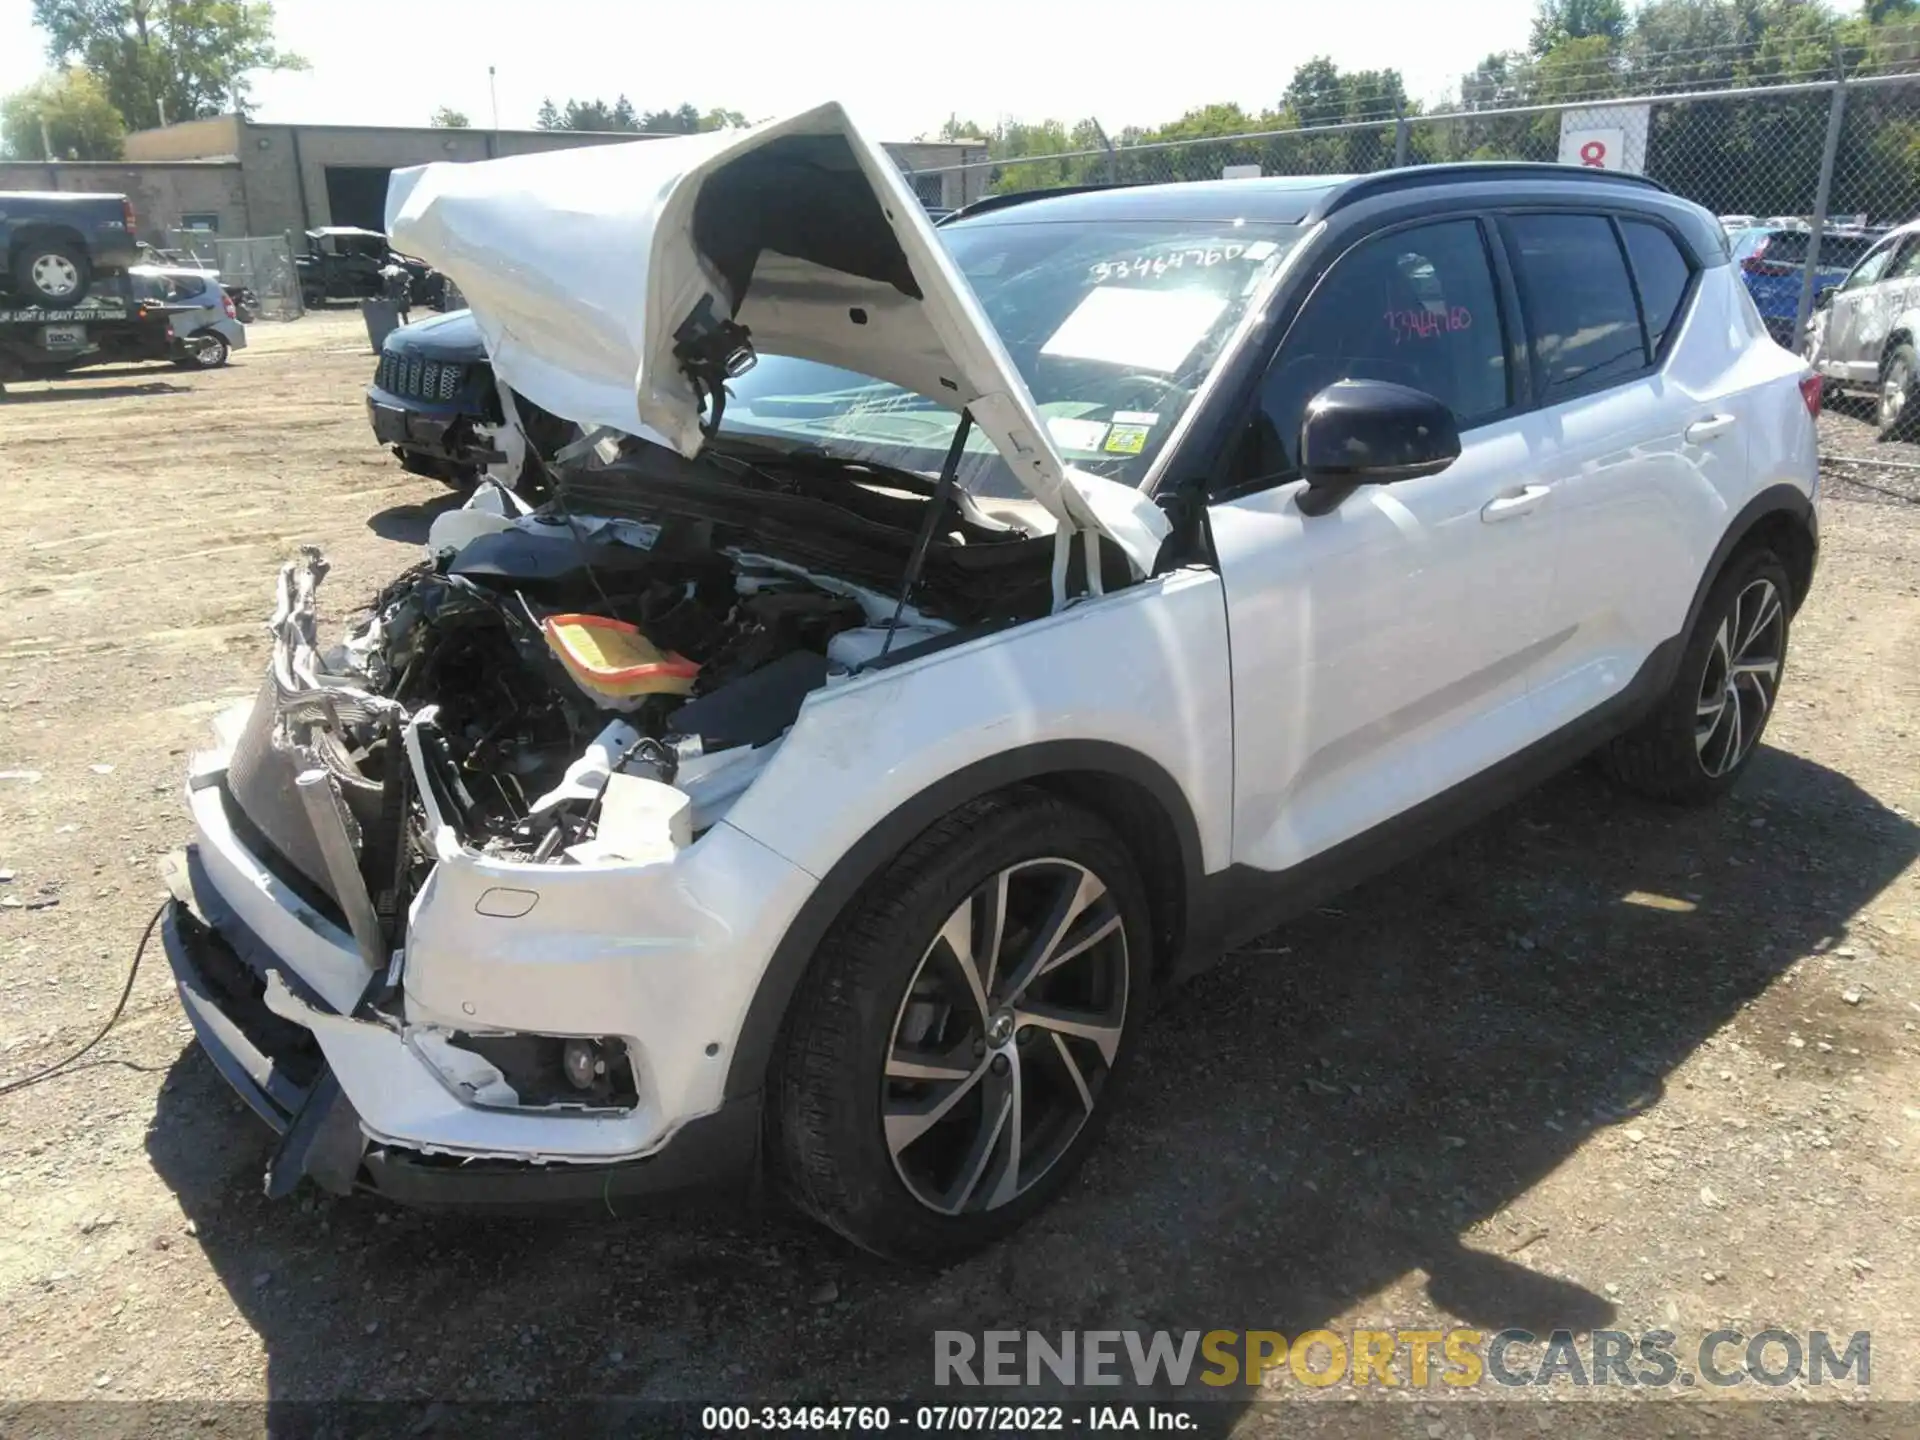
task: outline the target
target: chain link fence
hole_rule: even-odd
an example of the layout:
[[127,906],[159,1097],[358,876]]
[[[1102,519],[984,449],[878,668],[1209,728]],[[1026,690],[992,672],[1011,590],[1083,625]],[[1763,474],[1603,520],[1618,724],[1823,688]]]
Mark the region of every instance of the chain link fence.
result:
[[1263,175],[1347,175],[1409,165],[1504,160],[1583,164],[1641,173],[1726,218],[1730,232],[1739,230],[1733,216],[1793,233],[1743,269],[1775,336],[1796,349],[1813,302],[1840,279],[1881,229],[1920,216],[1920,25],[1877,53],[1878,73],[1861,74],[1864,64],[1829,66],[1823,78],[1785,63],[1764,77],[1770,83],[1688,89],[1684,66],[1662,86],[1627,95],[1604,95],[1598,79],[1565,101],[1505,105],[1499,90],[1442,113],[1372,117],[1333,124],[1115,145],[1050,155],[1005,157],[916,174],[966,173],[963,193],[988,195],[1074,186],[1139,184]]
[[246,287],[256,298],[256,319],[273,321],[298,320],[304,312],[297,273],[288,239],[283,236],[223,238],[210,231],[194,229],[170,229],[167,233],[168,254],[183,262],[218,271],[223,285]]

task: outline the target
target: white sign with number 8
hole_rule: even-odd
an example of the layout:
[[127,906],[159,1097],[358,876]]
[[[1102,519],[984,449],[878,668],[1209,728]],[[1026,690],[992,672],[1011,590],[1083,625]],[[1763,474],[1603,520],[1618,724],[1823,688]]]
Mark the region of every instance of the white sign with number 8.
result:
[[1610,170],[1624,169],[1624,135],[1620,129],[1595,129],[1562,132],[1559,156],[1560,163]]

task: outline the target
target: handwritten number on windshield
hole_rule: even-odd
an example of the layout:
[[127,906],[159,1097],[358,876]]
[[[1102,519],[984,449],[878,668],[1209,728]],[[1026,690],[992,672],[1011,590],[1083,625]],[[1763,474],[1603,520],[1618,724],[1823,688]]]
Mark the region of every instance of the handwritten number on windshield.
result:
[[1099,284],[1114,280],[1137,279],[1163,276],[1169,271],[1189,268],[1204,269],[1238,259],[1245,253],[1246,247],[1238,242],[1222,246],[1196,247],[1152,256],[1142,255],[1110,262],[1097,262],[1088,269],[1092,283]]
[[1467,307],[1457,306],[1447,310],[1389,310],[1385,312],[1386,323],[1393,333],[1395,346],[1407,341],[1431,339],[1441,335],[1471,329],[1472,315]]

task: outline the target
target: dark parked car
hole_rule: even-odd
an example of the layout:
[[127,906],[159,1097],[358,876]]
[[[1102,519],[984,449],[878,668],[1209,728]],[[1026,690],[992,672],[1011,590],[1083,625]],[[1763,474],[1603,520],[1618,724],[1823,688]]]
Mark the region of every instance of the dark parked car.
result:
[[[1747,288],[1776,342],[1791,349],[1810,236],[1806,228],[1763,226],[1750,227],[1731,237],[1732,253]],[[1814,295],[1815,302],[1838,285],[1885,231],[1832,228],[1823,233],[1819,252]]]
[[544,470],[535,450],[550,452],[578,435],[578,427],[550,415],[522,397],[515,402],[519,426],[509,423],[477,323],[469,310],[461,309],[396,329],[385,339],[373,383],[367,391],[369,418],[377,438],[391,448],[406,470],[464,489],[488,474],[505,482],[527,499],[537,499],[544,486]]
[[71,307],[84,299],[95,278],[121,272],[139,261],[133,207],[124,195],[47,192],[0,192],[0,242],[6,257],[6,282],[15,300],[40,306]]
[[478,327],[470,311],[460,310],[396,329],[387,336],[367,399],[370,420],[377,438],[391,449],[407,470],[458,486],[472,485],[494,457],[494,436],[504,417]]
[[324,227],[306,232],[308,251],[295,257],[304,306],[316,309],[329,301],[379,298],[387,294],[383,269],[396,262],[408,270],[410,303],[444,309],[445,279],[422,262],[396,253],[383,233],[354,227]]

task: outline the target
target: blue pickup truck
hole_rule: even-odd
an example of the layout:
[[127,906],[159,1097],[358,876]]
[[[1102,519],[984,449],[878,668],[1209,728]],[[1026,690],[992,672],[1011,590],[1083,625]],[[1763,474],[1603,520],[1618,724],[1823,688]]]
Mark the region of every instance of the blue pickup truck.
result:
[[125,195],[64,192],[0,192],[0,251],[5,257],[4,281],[15,303],[67,309],[80,305],[97,278],[118,274],[139,262],[134,209]]

